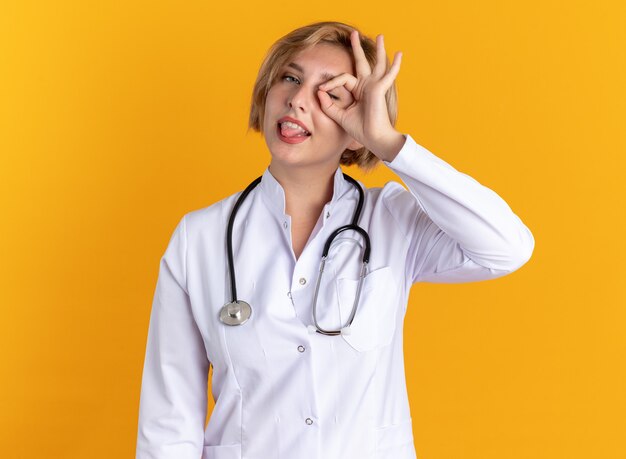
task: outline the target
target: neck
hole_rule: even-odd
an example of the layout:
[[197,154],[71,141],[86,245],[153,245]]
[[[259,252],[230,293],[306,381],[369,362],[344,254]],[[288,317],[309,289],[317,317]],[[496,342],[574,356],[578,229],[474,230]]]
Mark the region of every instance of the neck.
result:
[[325,204],[332,199],[334,188],[334,175],[337,169],[338,165],[333,168],[329,167],[318,170],[313,170],[309,167],[303,168],[283,168],[279,164],[271,163],[269,167],[270,172],[282,187],[285,194],[286,213],[292,217],[307,219],[317,219]]

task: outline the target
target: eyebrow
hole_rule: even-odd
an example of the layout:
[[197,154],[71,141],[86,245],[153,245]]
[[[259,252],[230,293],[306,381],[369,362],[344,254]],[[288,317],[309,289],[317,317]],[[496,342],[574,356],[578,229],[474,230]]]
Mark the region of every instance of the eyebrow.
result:
[[[322,80],[326,81],[334,78],[337,76],[326,72],[323,72],[321,75]],[[302,73],[304,73],[304,69],[299,65],[293,62],[292,62],[288,64],[288,67],[294,68]]]

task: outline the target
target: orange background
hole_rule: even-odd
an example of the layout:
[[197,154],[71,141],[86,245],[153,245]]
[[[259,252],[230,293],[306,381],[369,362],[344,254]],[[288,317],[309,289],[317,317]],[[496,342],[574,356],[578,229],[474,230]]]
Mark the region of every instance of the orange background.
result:
[[[389,59],[400,49],[404,59],[397,79],[400,111],[397,128],[446,161],[500,194],[529,227],[537,240],[532,260],[513,275],[493,281],[452,285],[419,284],[414,286],[404,328],[407,376],[418,459],[626,458],[626,411],[625,178],[626,3],[619,1],[466,1],[355,3],[328,1],[286,3],[170,1],[90,2],[3,1],[0,14],[0,359],[0,455],[7,458],[134,458],[141,377],[151,304],[160,260],[177,221],[185,214],[241,190],[270,163],[263,137],[246,129],[251,90],[262,58],[273,41],[295,28],[321,19],[353,23],[369,36],[384,33]],[[399,178],[383,165],[367,177],[351,167],[346,171],[372,187]]]

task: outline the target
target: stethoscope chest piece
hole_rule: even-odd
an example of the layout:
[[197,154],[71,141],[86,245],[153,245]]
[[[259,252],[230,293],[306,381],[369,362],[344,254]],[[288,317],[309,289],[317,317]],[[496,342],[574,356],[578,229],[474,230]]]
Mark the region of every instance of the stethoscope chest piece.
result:
[[220,311],[220,319],[224,324],[231,325],[240,325],[246,322],[251,317],[251,308],[249,304],[243,301],[239,300],[237,301],[228,303],[223,306]]

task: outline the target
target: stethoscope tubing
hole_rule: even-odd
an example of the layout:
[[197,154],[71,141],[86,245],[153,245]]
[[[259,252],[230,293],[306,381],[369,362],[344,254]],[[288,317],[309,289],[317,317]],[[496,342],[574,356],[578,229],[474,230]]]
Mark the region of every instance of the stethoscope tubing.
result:
[[237,200],[231,212],[228,223],[227,230],[227,253],[231,287],[231,303],[237,303],[236,281],[235,277],[232,244],[232,235],[235,217],[238,210],[242,203],[250,192],[261,182],[263,176],[260,176],[247,186],[245,190],[241,194]]
[[[326,241],[323,249],[322,258],[313,301],[313,318],[315,325],[315,331],[323,335],[335,336],[340,334],[350,327],[354,318],[360,295],[363,279],[366,272],[371,250],[369,234],[357,224],[361,214],[364,200],[364,193],[358,182],[343,172],[343,177],[357,189],[359,197],[353,216],[351,224],[340,227],[333,231]],[[347,230],[353,230],[359,233],[365,240],[365,249],[363,254],[361,271],[355,299],[347,326],[340,330],[335,331],[322,329],[317,322],[316,315],[316,309],[319,287],[325,264],[331,245],[336,236]],[[227,257],[231,288],[231,302],[226,304],[220,312],[220,319],[229,325],[242,325],[251,314],[250,304],[237,299],[236,282],[232,245],[232,236],[235,218],[240,206],[248,195],[262,180],[262,175],[247,186],[238,198],[230,214],[227,227]]]

